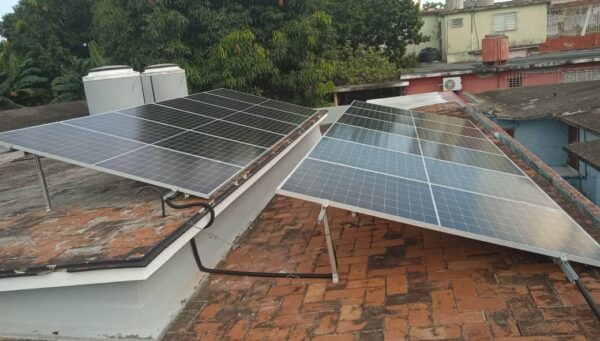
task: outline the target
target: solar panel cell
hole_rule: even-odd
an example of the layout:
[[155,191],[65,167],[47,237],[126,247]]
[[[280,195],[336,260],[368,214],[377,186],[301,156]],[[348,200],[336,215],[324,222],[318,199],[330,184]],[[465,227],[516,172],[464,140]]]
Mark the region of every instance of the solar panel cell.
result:
[[485,137],[478,129],[462,126],[453,125],[444,123],[425,120],[419,119],[415,119],[415,123],[417,127],[455,134],[478,138],[485,139]]
[[422,140],[426,140],[456,146],[498,154],[502,154],[497,147],[494,146],[489,140],[485,140],[441,132],[419,128],[417,128],[419,138]]
[[461,164],[471,165],[476,167],[494,170],[518,175],[522,175],[522,172],[505,156],[487,153],[446,145],[425,141],[421,141],[422,152],[424,156],[437,159],[449,161]]
[[204,159],[170,150],[152,146],[148,146],[143,148],[107,161],[101,162],[98,166],[116,173],[125,174],[130,177],[149,183],[155,184],[162,187],[169,188],[200,196],[207,197],[224,183],[238,172],[241,168],[210,160]]
[[316,110],[288,103],[275,100],[267,100],[266,102],[259,104],[262,106],[285,111],[302,115],[307,116],[312,116],[316,111]]
[[375,119],[394,123],[403,124],[411,126],[414,126],[413,120],[411,116],[395,115],[377,111],[375,111],[353,107],[349,107],[344,114],[347,114]]
[[283,138],[283,135],[273,133],[223,121],[216,121],[194,130],[204,133],[250,144],[266,148],[269,148]]
[[414,154],[420,154],[420,151],[417,139],[410,138],[389,133],[382,132],[365,129],[359,127],[340,124],[333,124],[325,135],[330,137],[378,147],[395,151],[404,152]]
[[233,115],[229,116],[224,119],[226,121],[243,125],[250,127],[262,129],[284,135],[291,133],[297,126],[289,123],[283,122],[242,113],[238,113]]
[[66,121],[63,123],[100,132],[145,143],[153,143],[186,131],[181,129],[170,126],[149,121],[117,113],[108,113],[104,114],[96,115]]
[[103,160],[114,157],[141,147],[146,146],[144,144],[115,137],[59,123],[55,124],[35,126],[35,127],[0,133],[0,140],[7,146],[13,146],[18,149],[29,151],[43,155],[60,155],[64,158],[83,163],[94,164]]
[[411,137],[415,137],[416,133],[414,126],[411,126],[382,121],[361,117],[350,115],[342,115],[337,122],[354,126],[380,131]]
[[158,146],[186,153],[220,161],[240,166],[244,166],[260,156],[266,149],[238,142],[194,132],[189,131],[157,143]]
[[541,250],[557,254],[561,252],[579,257],[600,260],[600,247],[593,239],[564,214],[548,209],[484,196],[443,187],[433,186],[433,192],[442,225],[479,236],[494,238],[494,242],[503,244],[510,243],[519,244],[520,248]]
[[247,113],[259,116],[276,120],[290,123],[295,124],[301,124],[306,121],[307,117],[297,114],[295,114],[275,109],[260,106],[256,106],[247,109],[242,112]]
[[213,119],[203,116],[197,115],[174,109],[152,104],[151,104],[124,110],[119,110],[118,112],[123,114],[174,126],[185,129],[189,129],[191,127],[198,127],[213,121]]
[[205,93],[200,93],[192,95],[185,98],[192,100],[210,104],[226,108],[237,111],[243,110],[255,105],[257,104],[244,102]]
[[433,159],[425,159],[427,169],[431,183],[466,190],[498,197],[557,209],[556,204],[537,188],[531,180],[526,177],[500,173]]
[[425,171],[421,157],[410,154],[401,153],[354,143],[329,138],[325,137],[316,147],[308,157],[312,158],[332,162],[391,175],[414,179],[422,181],[426,181]]
[[263,102],[267,99],[261,97],[241,92],[231,90],[222,88],[221,89],[217,89],[206,92],[212,95],[216,95],[236,100],[254,104],[258,104]]
[[205,116],[211,118],[221,119],[222,118],[233,114],[237,111],[205,103],[195,101],[183,98],[179,98],[161,102],[157,103],[159,104],[168,107],[186,111],[192,113]]
[[437,220],[430,192],[428,185],[423,183],[344,166],[311,159],[305,159],[284,184],[282,190],[341,203],[345,205],[358,207],[397,216],[401,216],[420,221],[437,224]]

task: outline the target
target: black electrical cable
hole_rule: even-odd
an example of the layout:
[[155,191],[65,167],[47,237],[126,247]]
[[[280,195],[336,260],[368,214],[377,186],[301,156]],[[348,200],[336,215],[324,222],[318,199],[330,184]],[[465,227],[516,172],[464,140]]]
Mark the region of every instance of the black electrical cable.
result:
[[[314,279],[316,278],[329,279],[333,278],[331,273],[318,274],[312,273],[292,273],[282,272],[278,273],[268,272],[255,272],[235,270],[208,268],[202,264],[195,238],[192,238],[190,243],[192,248],[193,254],[199,270],[206,273],[239,276],[241,276],[275,278],[307,278]],[[165,199],[165,203],[170,207],[176,209],[183,209],[193,207],[203,207],[209,210],[210,217],[209,221],[204,228],[205,229],[209,228],[213,223],[215,218],[215,213],[213,208],[210,204],[203,202],[196,202],[185,204],[177,204],[172,202],[177,196],[172,196]]]
[[581,293],[590,307],[598,319],[600,320],[600,308],[591,295],[587,289],[581,282],[579,279],[575,279],[574,282]]

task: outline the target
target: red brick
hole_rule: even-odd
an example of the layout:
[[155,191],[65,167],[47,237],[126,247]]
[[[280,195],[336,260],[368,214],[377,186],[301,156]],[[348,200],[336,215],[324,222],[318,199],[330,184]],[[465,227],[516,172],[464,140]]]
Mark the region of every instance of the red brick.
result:
[[525,336],[546,335],[558,335],[579,334],[579,329],[577,325],[574,321],[523,321],[519,323],[519,329],[521,330],[521,334]]
[[457,300],[457,306],[459,311],[487,310],[498,310],[506,308],[506,303],[504,300],[497,298],[490,298],[476,297],[472,298]]
[[322,300],[325,292],[326,286],[326,284],[322,283],[314,283],[309,285],[308,286],[304,299],[304,303],[307,303],[318,302]]
[[518,271],[523,274],[542,273],[546,273],[561,272],[561,271],[558,265],[554,263],[545,263],[537,264],[522,264],[517,267]]
[[465,260],[461,261],[457,261],[449,262],[448,264],[448,268],[452,270],[460,270],[483,269],[488,269],[490,266],[488,262],[484,260]]
[[353,256],[367,256],[384,254],[386,252],[386,248],[365,248],[361,249],[355,249],[353,252]]
[[334,333],[336,329],[337,317],[338,316],[331,314],[326,315],[322,316],[314,330],[314,334],[317,335],[321,335],[330,334]]
[[355,289],[350,289],[336,290],[326,291],[324,298],[325,301],[343,299],[341,300],[348,299],[363,299],[365,292],[365,288],[357,288]]
[[437,281],[452,280],[462,278],[468,278],[470,273],[464,270],[448,270],[446,271],[442,271],[432,272],[428,273],[428,279],[433,281]]
[[435,324],[456,324],[460,325],[482,323],[486,322],[485,318],[482,312],[475,311],[465,312],[454,312],[450,313],[446,312],[438,312],[434,311],[433,315],[433,319]]
[[349,280],[347,285],[346,288],[349,289],[359,288],[372,287],[381,287],[385,286],[386,281],[385,278],[371,278],[373,279],[357,280]]
[[254,328],[249,330],[246,339],[250,341],[278,340],[286,340],[290,333],[290,327],[281,327],[279,328]]
[[365,305],[368,306],[372,307],[379,306],[384,306],[385,304],[385,299],[386,295],[384,287],[376,287],[372,288],[367,288],[365,301]]
[[367,265],[366,263],[363,263],[359,264],[351,264],[350,266],[350,270],[348,274],[348,279],[350,280],[359,279],[363,279],[367,278]]
[[556,340],[552,337],[546,336],[515,336],[511,337],[499,337],[494,340],[496,341],[554,341]]
[[462,330],[464,340],[473,341],[478,341],[491,340],[493,339],[490,332],[490,326],[486,323],[481,323],[477,324],[467,324],[463,325]]
[[452,280],[452,285],[455,296],[457,300],[470,298],[477,297],[477,292],[475,282],[470,278],[460,278]]
[[532,297],[535,303],[538,307],[545,307],[562,306],[563,304],[558,295],[558,294],[547,288],[539,287],[541,288],[531,289],[530,292]]
[[395,341],[404,340],[407,338],[408,330],[408,325],[407,320],[403,318],[391,317],[386,317],[384,320],[384,327],[385,325],[384,333],[385,341]]
[[214,319],[216,314],[223,308],[221,304],[217,303],[213,303],[208,305],[200,312],[199,319],[203,321],[213,320]]
[[310,328],[308,327],[298,326],[294,326],[291,334],[287,340],[288,341],[306,341],[310,340],[309,333]]
[[386,287],[388,296],[389,295],[402,294],[406,294],[408,290],[408,282],[406,274],[402,274],[404,275],[399,275],[387,277],[386,281],[387,287]]
[[340,309],[340,315],[339,320],[358,320],[361,316],[362,309],[360,305],[342,305]]
[[432,325],[432,314],[428,305],[424,303],[416,303],[412,304],[409,304],[408,312],[409,320],[409,325],[412,326],[419,326],[419,327]]
[[289,296],[285,296],[283,299],[281,307],[282,312],[286,314],[294,313],[298,312],[302,303],[303,296],[301,295],[291,295]]
[[353,334],[335,334],[331,335],[327,335],[319,336],[311,339],[311,341],[351,341],[356,339],[356,336]]
[[304,286],[274,286],[276,287],[272,287],[269,291],[269,295],[274,296],[279,296],[295,294],[302,294],[304,291]]
[[367,322],[352,320],[342,320],[344,321],[339,321],[337,325],[336,332],[339,334],[343,333],[356,332],[362,330],[367,324]]
[[410,327],[409,334],[411,339],[420,340],[430,340],[453,339],[457,339],[461,337],[461,330],[459,326],[453,325],[446,325],[448,326],[424,327]]
[[294,314],[282,315],[276,317],[273,321],[274,326],[285,327],[283,326],[302,325],[308,325],[313,323],[316,317],[316,313],[298,313]]
[[245,335],[248,330],[250,326],[250,322],[247,320],[237,320],[230,329],[226,336],[233,340],[240,340],[244,339]]
[[375,248],[385,247],[400,246],[404,245],[404,240],[402,239],[392,239],[394,240],[390,240],[376,241],[378,242],[373,241],[372,243],[372,247]]
[[445,313],[452,314],[455,310],[455,304],[454,295],[453,291],[448,289],[449,290],[440,290],[431,292],[432,304],[432,308],[435,313]]
[[526,286],[522,285],[477,285],[477,291],[478,295],[482,297],[494,297],[505,298],[513,296],[525,295],[529,292]]

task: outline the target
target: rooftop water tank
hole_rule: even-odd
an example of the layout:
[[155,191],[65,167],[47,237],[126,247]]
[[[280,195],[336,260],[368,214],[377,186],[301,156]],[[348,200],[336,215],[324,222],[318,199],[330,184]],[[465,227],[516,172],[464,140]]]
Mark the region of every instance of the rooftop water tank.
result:
[[187,81],[185,71],[175,64],[160,64],[147,67],[141,75],[145,103],[151,103],[163,101],[175,98],[184,97],[188,95]]
[[134,71],[132,67],[124,65],[118,65],[116,66],[108,66],[96,68],[89,71],[88,75],[83,77],[83,83],[90,115],[126,108],[132,107],[144,104],[144,100],[141,80],[139,72]]
[[463,9],[464,7],[464,0],[446,0],[446,10],[452,10]]

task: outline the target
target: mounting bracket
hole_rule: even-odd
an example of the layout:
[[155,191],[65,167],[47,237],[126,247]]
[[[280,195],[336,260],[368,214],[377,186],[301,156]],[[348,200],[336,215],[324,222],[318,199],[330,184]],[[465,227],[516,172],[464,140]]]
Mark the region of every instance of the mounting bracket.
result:
[[329,205],[329,201],[325,200],[322,204],[321,210],[318,217],[318,224],[323,223],[326,242],[329,256],[330,260],[333,283],[339,283],[339,278],[337,266],[337,260],[335,252],[335,248],[332,241],[327,214],[327,209]]
[[40,159],[38,155],[37,154],[33,154],[35,163],[36,165],[38,176],[40,183],[46,206],[46,211],[49,211],[48,212],[52,210],[51,202],[48,191],[45,177]]

